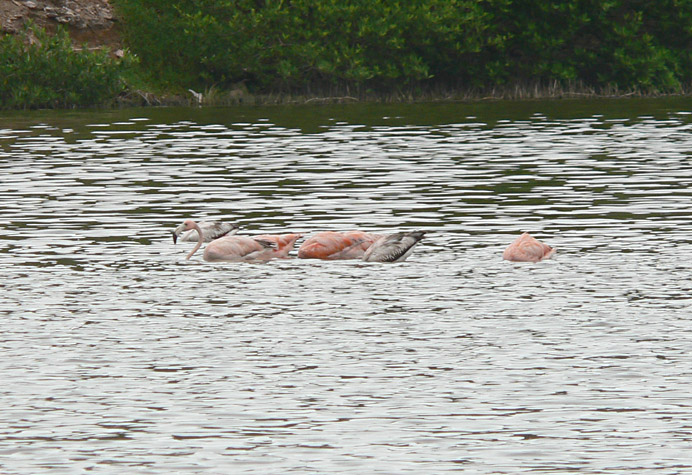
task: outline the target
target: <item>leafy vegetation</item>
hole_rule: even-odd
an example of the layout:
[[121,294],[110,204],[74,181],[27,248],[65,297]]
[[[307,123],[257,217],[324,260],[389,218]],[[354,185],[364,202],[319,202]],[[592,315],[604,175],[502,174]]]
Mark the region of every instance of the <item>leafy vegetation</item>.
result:
[[688,86],[692,71],[692,3],[682,0],[565,0],[550,2],[537,0],[427,0],[412,2],[375,0],[116,0],[131,48],[140,57],[145,70],[161,84],[203,88],[212,85],[228,86],[241,81],[256,92],[302,92],[336,90],[358,93],[367,90],[389,90],[393,88],[439,87],[483,90],[515,84],[582,84],[597,91],[605,89],[669,92]]
[[232,101],[249,93],[264,95],[388,97],[410,98],[453,93],[467,97],[521,90],[608,93],[674,93],[687,91],[692,84],[692,2],[685,0],[466,0],[421,0],[409,2],[378,0],[113,0],[131,54],[119,61],[103,51],[74,50],[65,29],[52,36],[31,26],[21,37],[0,36],[0,108],[65,107],[105,104],[128,88],[129,97],[155,103],[150,97],[173,94],[190,98],[188,88],[203,92],[204,104],[216,101]]
[[88,106],[110,102],[126,87],[122,76],[124,68],[129,61],[110,57],[106,51],[98,50],[93,51],[86,48],[74,50],[68,32],[61,28],[52,36],[41,29],[29,25],[21,36],[0,35],[0,108],[36,108]]

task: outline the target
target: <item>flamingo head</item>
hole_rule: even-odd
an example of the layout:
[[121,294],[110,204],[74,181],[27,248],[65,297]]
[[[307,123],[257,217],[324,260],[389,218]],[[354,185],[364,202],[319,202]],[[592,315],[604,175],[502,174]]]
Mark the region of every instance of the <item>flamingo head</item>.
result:
[[194,222],[190,219],[186,220],[173,231],[172,230],[173,241],[175,245],[177,242],[178,237],[185,231],[189,230],[194,229]]

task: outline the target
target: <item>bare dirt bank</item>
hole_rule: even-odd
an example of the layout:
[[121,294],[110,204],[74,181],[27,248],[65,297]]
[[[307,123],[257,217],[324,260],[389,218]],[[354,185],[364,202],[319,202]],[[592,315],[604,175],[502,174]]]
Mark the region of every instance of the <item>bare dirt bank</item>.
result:
[[0,32],[14,34],[20,32],[25,24],[30,21],[50,32],[54,32],[60,24],[65,26],[78,47],[85,43],[92,47],[108,47],[112,52],[122,48],[122,44],[118,22],[112,7],[107,0],[0,0]]

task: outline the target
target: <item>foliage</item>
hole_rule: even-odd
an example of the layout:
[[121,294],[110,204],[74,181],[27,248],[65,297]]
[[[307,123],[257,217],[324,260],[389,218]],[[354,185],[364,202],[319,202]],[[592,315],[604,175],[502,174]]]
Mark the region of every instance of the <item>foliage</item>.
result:
[[75,50],[65,29],[59,28],[56,34],[52,36],[30,24],[20,36],[0,35],[0,108],[33,108],[68,107],[96,105],[110,101],[125,88],[121,73],[128,62],[109,57],[108,52],[100,50],[91,51],[86,48]]
[[688,85],[692,72],[692,3],[687,0],[561,0],[549,2],[538,0],[420,0],[412,2],[376,0],[114,0],[123,19],[130,46],[141,58],[142,66],[163,84],[202,88],[214,84],[225,86],[242,81],[256,91],[291,91],[310,92],[311,88],[335,88],[356,92],[371,89],[387,89],[425,85],[485,89],[508,84],[544,84],[580,82],[594,88],[616,88],[621,90],[672,91]]
[[494,52],[499,67],[491,72],[489,79],[502,82],[514,79],[550,81],[578,80],[595,87],[614,86],[622,89],[673,90],[690,81],[691,66],[690,45],[692,41],[692,4],[684,0],[661,0],[653,3],[643,0],[577,0],[554,2],[531,0],[524,1],[520,10],[512,0],[487,1],[487,10],[494,19],[494,28],[500,41]]

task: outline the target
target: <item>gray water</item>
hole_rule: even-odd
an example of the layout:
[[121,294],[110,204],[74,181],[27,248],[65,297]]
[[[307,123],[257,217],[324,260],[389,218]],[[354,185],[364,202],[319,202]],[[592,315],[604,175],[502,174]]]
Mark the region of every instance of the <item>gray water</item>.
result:
[[[0,260],[4,277],[0,281],[0,473],[212,473],[507,473],[540,472],[609,473],[692,473],[692,225],[690,221],[692,170],[692,100],[577,101],[388,106],[351,106],[6,113],[0,120]],[[422,229],[428,234],[407,262],[387,265],[349,261],[275,260],[266,264],[202,262],[201,253],[186,261],[192,243],[173,244],[170,231],[185,219],[228,219],[242,225],[244,234],[359,229],[376,232]],[[534,264],[502,261],[503,248],[525,230],[558,250],[554,259]]]

